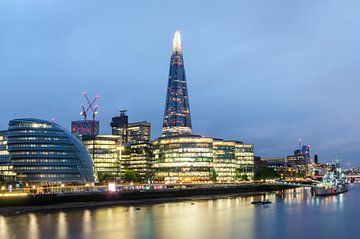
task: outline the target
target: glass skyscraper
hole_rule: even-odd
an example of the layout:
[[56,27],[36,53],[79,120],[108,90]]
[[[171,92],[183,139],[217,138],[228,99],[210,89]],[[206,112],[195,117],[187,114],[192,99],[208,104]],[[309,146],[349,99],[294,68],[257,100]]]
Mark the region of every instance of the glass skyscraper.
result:
[[189,98],[187,88],[186,78],[184,66],[182,49],[181,44],[181,40],[180,33],[178,30],[174,35],[172,52],[169,75],[166,99],[166,105],[164,115],[163,127],[162,132],[162,136],[185,135],[192,133],[191,116],[190,117]]

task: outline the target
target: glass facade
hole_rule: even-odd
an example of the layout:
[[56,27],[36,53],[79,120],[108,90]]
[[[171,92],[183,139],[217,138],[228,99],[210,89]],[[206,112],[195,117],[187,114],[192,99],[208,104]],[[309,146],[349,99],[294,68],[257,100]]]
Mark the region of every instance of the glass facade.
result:
[[100,182],[106,180],[120,180],[121,176],[121,161],[120,163],[122,146],[121,141],[121,136],[111,135],[85,135],[81,137],[85,146],[89,152],[92,158],[98,178]]
[[196,135],[189,135],[187,136],[176,136],[160,138],[153,142],[153,146],[154,162],[153,166],[154,174],[154,182],[175,183],[205,183],[210,182],[210,173],[213,166],[213,139]]
[[152,164],[153,160],[152,153],[152,146],[150,142],[142,142],[144,143],[138,142],[140,143],[134,143],[126,146],[125,153],[124,157],[122,157],[122,167],[125,172],[126,169],[133,170],[138,173],[139,173],[140,179],[142,182],[146,182],[152,178]]
[[214,165],[214,169],[217,175],[217,177],[216,181],[219,182],[232,182],[237,179],[236,178],[236,169],[238,165],[237,161],[235,157],[235,148],[236,142],[234,141],[225,141],[218,139],[214,139],[213,145]]
[[41,184],[58,183],[76,183],[94,182],[95,178],[92,161],[90,156],[83,144],[73,135],[69,131],[54,123],[47,121],[36,119],[18,119],[9,121],[8,134],[8,148],[10,159],[13,169],[17,176],[17,180],[21,182],[37,183]]
[[[254,158],[253,145],[235,141],[228,141],[195,135],[190,135],[186,136],[176,136],[159,138],[153,142],[153,151],[154,161],[153,163],[154,177],[155,182],[172,183],[207,183],[211,182],[226,183],[233,183],[239,180],[237,174],[242,175],[246,175],[249,179],[253,178],[254,164]],[[213,173],[215,170],[215,176]]]
[[127,131],[128,129],[128,143],[131,144],[135,144],[147,142],[150,142],[151,125],[149,122],[145,121],[140,121],[142,122],[137,122],[129,123],[128,126]]
[[163,123],[162,136],[167,136],[187,134],[191,134],[192,132],[191,117],[190,112],[189,101],[183,57],[181,45],[180,33],[178,30],[175,34],[173,42],[173,47],[170,66],[168,84],[166,98],[166,103]]
[[243,175],[247,175],[249,179],[254,177],[254,148],[252,144],[248,144],[236,141],[235,148],[235,158],[237,165],[236,167],[239,169],[239,174]]
[[13,170],[12,167],[8,150],[7,139],[7,131],[0,131],[0,184],[2,181],[7,182],[15,181],[16,177],[16,175]]

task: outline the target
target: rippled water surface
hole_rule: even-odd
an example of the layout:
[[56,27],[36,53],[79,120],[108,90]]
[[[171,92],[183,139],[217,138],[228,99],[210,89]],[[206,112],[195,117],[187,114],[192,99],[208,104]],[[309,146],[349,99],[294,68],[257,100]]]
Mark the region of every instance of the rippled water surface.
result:
[[[267,206],[255,206],[250,204],[251,201],[261,197],[234,197],[215,199],[153,204],[149,205],[112,207],[106,208],[76,210],[45,213],[33,213],[15,216],[0,216],[0,239],[15,238],[47,239],[58,238],[87,238],[115,239],[123,238],[130,239],[139,238],[186,239],[197,238],[201,239],[250,238],[302,239],[307,238],[360,238],[360,185],[352,185],[349,192],[341,195],[315,198],[310,195],[307,189],[289,190],[283,193],[273,193],[266,195],[273,203]],[[136,207],[142,209],[137,211]]]

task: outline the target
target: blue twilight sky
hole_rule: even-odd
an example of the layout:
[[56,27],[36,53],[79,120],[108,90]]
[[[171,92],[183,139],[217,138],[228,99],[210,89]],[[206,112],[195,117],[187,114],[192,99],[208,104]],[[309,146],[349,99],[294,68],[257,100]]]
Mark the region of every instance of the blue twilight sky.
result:
[[189,90],[193,129],[195,133],[230,139],[236,139],[255,144],[256,154],[266,156],[285,156],[295,149],[299,138],[312,146],[312,150],[319,153],[320,161],[330,161],[336,157],[359,166],[360,142],[360,66],[360,1],[315,0],[291,1],[287,0],[229,1],[180,1],[157,0],[151,1],[103,1],[79,0],[29,1],[5,0],[0,2],[0,71],[2,104],[0,118],[0,129],[6,129],[8,120],[18,117],[55,118],[58,123],[68,128],[71,120],[81,119],[79,113],[83,102],[82,93],[85,89],[91,97],[100,94],[99,115],[102,133],[110,133],[109,121],[121,109],[128,109],[130,121],[149,120],[153,125],[152,138],[160,136],[173,34],[177,29],[181,29],[185,64]]

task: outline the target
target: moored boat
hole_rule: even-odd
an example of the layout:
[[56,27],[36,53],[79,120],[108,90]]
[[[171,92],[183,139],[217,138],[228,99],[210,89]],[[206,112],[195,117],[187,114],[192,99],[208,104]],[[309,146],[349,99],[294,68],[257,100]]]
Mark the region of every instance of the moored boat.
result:
[[315,189],[314,187],[314,192],[316,196],[323,196],[340,194],[345,192],[348,191],[348,184],[347,184],[345,175],[341,169],[337,168],[333,171],[327,172],[322,181]]

